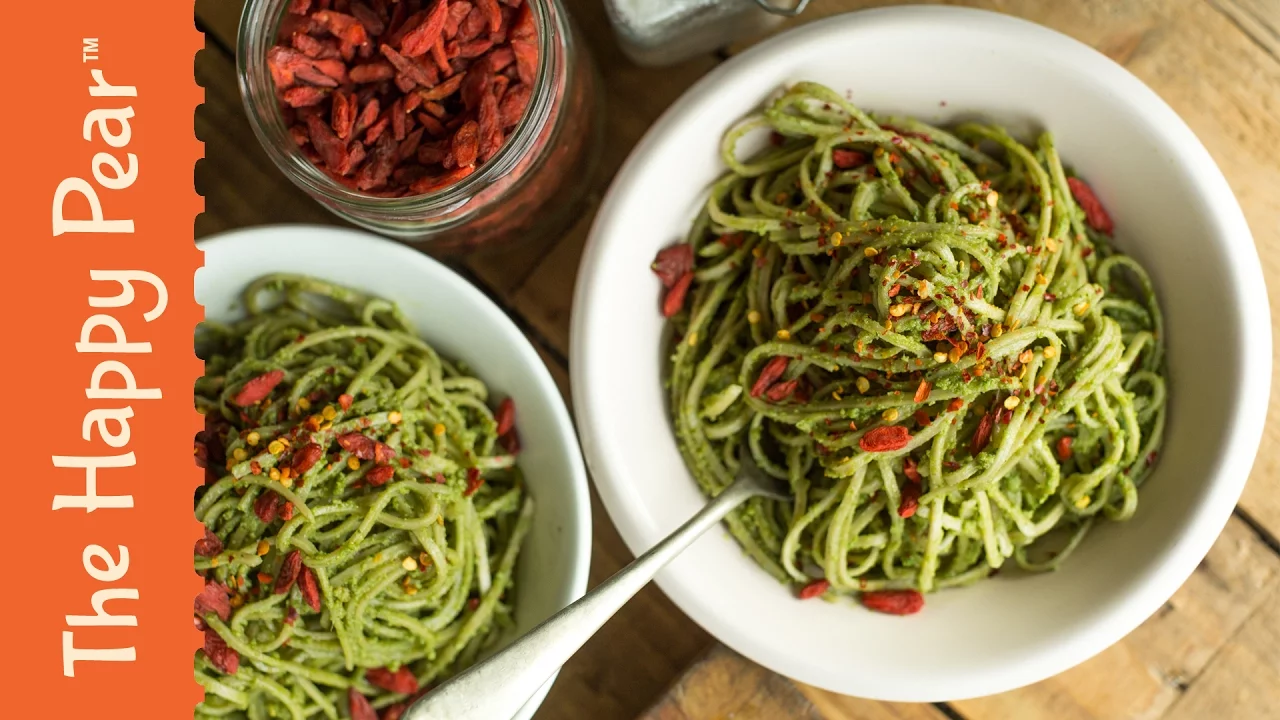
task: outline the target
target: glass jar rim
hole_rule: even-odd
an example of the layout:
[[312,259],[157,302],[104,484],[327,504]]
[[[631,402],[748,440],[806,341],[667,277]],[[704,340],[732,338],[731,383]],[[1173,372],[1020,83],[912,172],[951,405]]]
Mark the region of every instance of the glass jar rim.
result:
[[496,154],[471,174],[453,184],[428,193],[393,198],[379,197],[348,188],[324,173],[299,151],[285,124],[266,59],[267,50],[277,41],[278,29],[291,0],[249,0],[242,13],[237,40],[237,74],[243,104],[255,135],[273,161],[292,180],[325,201],[358,210],[377,213],[417,212],[447,212],[465,203],[512,171],[534,144],[550,117],[556,89],[556,27],[564,27],[566,22],[557,0],[524,0],[530,7],[537,32],[538,63],[529,103],[520,121]]

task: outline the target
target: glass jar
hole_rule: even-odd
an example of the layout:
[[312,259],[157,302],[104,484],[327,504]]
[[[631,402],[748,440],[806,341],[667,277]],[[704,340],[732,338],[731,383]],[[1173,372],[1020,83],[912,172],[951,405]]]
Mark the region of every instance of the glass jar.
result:
[[473,173],[454,184],[426,194],[395,198],[378,197],[353,190],[333,180],[305,156],[286,126],[266,57],[269,49],[278,42],[279,27],[291,0],[248,0],[241,19],[237,51],[239,84],[250,123],[269,156],[289,179],[338,216],[357,225],[432,252],[454,252],[496,247],[518,240],[533,240],[559,234],[581,216],[598,158],[602,126],[596,109],[598,80],[589,55],[559,0],[527,0],[537,29],[539,59],[531,97],[523,117],[497,153]]

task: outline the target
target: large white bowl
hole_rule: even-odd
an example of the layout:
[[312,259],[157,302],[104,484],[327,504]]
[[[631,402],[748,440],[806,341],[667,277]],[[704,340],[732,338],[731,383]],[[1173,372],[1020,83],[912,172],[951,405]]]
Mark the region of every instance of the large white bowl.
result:
[[[201,242],[206,264],[196,273],[196,298],[211,319],[227,319],[241,314],[240,295],[247,284],[265,273],[288,272],[312,275],[382,296],[397,303],[425,340],[447,358],[465,361],[495,394],[512,397],[518,409],[518,423],[524,447],[519,462],[536,505],[535,520],[519,557],[517,570],[516,633],[524,633],[583,594],[587,584],[591,542],[590,511],[586,475],[571,421],[556,385],[537,353],[510,319],[482,293],[446,267],[415,250],[362,232],[313,226],[274,226],[234,232]],[[555,679],[551,680],[515,715],[515,720],[531,718]]]
[[689,90],[650,131],[620,172],[596,220],[579,276],[574,314],[571,366],[577,416],[590,469],[610,515],[633,552],[645,550],[705,503],[677,451],[664,405],[659,281],[647,269],[657,249],[683,238],[709,183],[724,171],[717,152],[722,132],[781,86],[810,79],[846,92],[863,108],[906,113],[937,122],[978,114],[1023,133],[1041,127],[1054,130],[1062,156],[1093,184],[1116,221],[1118,244],[1151,270],[1166,314],[1171,386],[1169,423],[1159,469],[1143,488],[1136,517],[1124,524],[1103,523],[1058,573],[1018,579],[1004,578],[930,597],[925,612],[907,619],[873,614],[851,605],[800,601],[746,558],[726,532],[709,533],[657,579],[662,589],[701,626],[744,655],[789,677],[840,693],[896,701],[940,701],[1007,691],[1066,670],[1120,639],[1165,602],[1201,560],[1226,522],[1242,490],[1260,439],[1269,392],[1271,346],[1268,302],[1257,257],[1245,219],[1224,178],[1200,142],[1168,106],[1131,74],[1087,46],[1042,27],[1002,15],[961,9],[917,7],[859,12],[813,23],[765,43],[724,64]]

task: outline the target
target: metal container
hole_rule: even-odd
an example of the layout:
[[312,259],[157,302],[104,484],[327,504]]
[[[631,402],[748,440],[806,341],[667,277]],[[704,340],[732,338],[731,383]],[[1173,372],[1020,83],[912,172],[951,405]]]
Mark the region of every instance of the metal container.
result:
[[804,10],[810,0],[644,0],[605,0],[605,5],[622,50],[632,61],[645,66],[660,66],[673,64],[697,55],[722,48],[739,38],[768,31],[788,17],[797,15]]

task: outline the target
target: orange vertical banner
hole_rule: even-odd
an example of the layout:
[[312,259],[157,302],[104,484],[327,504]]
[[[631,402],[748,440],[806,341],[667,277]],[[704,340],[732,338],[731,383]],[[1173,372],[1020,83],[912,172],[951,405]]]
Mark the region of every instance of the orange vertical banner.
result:
[[193,185],[193,166],[201,151],[193,132],[193,113],[201,98],[193,76],[193,58],[200,45],[189,3],[153,0],[65,0],[61,3],[13,2],[4,5],[6,83],[2,108],[5,236],[3,403],[4,464],[2,542],[5,552],[3,602],[5,718],[188,718],[201,693],[192,676],[191,657],[200,642],[189,613],[200,582],[191,570],[192,544],[198,536],[190,501],[200,474],[192,462],[192,436],[198,428],[191,388],[200,368],[192,350],[192,333],[201,313],[193,298],[193,275],[202,258],[193,243],[193,220],[202,207]]

